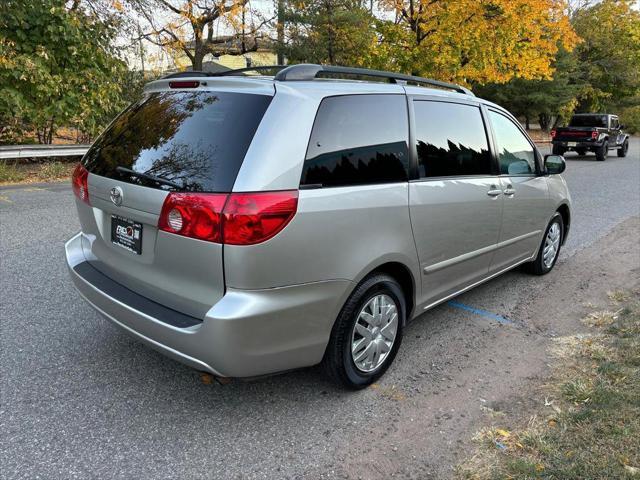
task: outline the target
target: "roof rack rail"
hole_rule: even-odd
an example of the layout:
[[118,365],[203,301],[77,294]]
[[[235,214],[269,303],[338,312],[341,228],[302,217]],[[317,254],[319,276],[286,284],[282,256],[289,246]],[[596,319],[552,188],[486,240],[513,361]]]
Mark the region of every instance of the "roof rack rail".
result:
[[258,66],[241,68],[218,72],[190,71],[176,72],[162,77],[162,79],[166,79],[186,77],[207,77],[230,76],[236,75],[241,73],[254,71],[258,72],[272,70],[281,70],[288,67],[284,65],[272,65],[268,66]]
[[296,81],[313,80],[321,73],[361,76],[375,77],[388,79],[392,83],[410,83],[422,84],[456,91],[456,92],[474,96],[474,94],[468,89],[459,85],[426,78],[385,71],[367,69],[315,64],[299,64],[290,66],[279,71],[275,76],[275,80],[282,81]]

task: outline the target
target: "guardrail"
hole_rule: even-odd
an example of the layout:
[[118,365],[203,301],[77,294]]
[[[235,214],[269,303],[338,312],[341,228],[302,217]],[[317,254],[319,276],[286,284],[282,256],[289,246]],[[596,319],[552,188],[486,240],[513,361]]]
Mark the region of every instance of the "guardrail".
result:
[[56,157],[81,156],[85,154],[91,145],[17,145],[15,146],[0,146],[0,159],[17,159],[43,157]]

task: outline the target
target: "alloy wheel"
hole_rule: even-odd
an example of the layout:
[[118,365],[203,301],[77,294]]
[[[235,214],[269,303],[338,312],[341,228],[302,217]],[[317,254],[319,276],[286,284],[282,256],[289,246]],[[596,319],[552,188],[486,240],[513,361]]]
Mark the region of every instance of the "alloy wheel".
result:
[[555,260],[558,253],[560,244],[561,230],[559,225],[557,222],[552,224],[547,234],[545,241],[543,253],[543,263],[546,268],[551,268]]
[[370,299],[363,307],[358,315],[353,331],[351,341],[351,353],[353,361],[357,369],[366,373],[372,372],[381,366],[393,348],[398,330],[398,308],[395,302],[389,295],[379,294]]

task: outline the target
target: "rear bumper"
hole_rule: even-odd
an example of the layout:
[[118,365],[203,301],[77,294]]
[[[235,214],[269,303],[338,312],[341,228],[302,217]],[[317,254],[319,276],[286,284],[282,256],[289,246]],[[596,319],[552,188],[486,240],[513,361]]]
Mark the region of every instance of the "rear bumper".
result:
[[[568,150],[585,149],[589,149],[601,147],[604,141],[593,140],[595,141],[566,140],[554,140],[551,144],[559,146]],[[571,144],[571,146],[568,145]]]
[[79,233],[65,244],[66,257],[70,275],[76,288],[89,304],[103,316],[158,351],[196,369],[227,377],[250,377],[313,365],[321,362],[334,321],[353,286],[351,281],[335,280],[261,290],[240,290],[228,289],[222,299],[212,306],[203,319],[194,319],[149,300],[121,287],[113,280],[103,275],[88,264],[82,251],[83,234]]

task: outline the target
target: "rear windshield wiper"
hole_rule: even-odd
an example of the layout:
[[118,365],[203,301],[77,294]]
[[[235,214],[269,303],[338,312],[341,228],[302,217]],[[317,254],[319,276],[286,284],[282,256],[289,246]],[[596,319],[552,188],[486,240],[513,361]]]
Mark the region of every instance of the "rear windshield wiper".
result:
[[118,166],[115,170],[121,173],[126,173],[136,177],[147,179],[155,182],[159,184],[165,185],[173,187],[177,189],[182,189],[183,186],[164,178],[153,175],[148,173],[140,172],[135,171],[124,167]]

